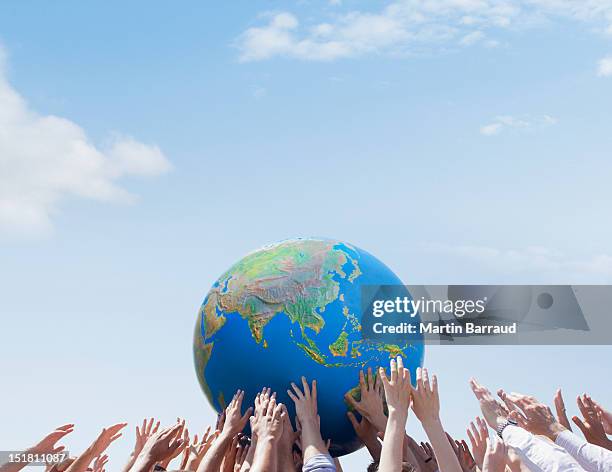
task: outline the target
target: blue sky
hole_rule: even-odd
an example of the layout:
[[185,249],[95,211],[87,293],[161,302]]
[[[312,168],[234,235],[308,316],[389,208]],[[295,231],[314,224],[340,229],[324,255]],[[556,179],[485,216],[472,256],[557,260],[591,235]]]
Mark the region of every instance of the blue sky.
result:
[[[299,235],[321,235],[349,241],[379,256],[407,283],[609,283],[612,278],[612,227],[610,221],[612,162],[612,4],[609,0],[508,2],[492,0],[402,0],[387,2],[305,0],[297,2],[182,2],[180,7],[162,2],[1,2],[0,7],[0,269],[2,331],[0,366],[13,388],[3,388],[2,436],[17,448],[66,418],[79,423],[81,434],[71,442],[76,451],[106,422],[157,414],[169,421],[179,413],[202,426],[212,415],[197,387],[190,357],[190,338],[197,308],[211,283],[232,261],[264,243]],[[524,348],[464,348],[464,361],[448,370],[449,348],[429,349],[425,361],[439,372],[449,391],[449,429],[457,435],[476,410],[465,383],[470,374],[549,398],[556,385],[590,385],[594,397],[609,391],[609,348]],[[529,366],[520,378],[513,373],[517,366]],[[128,445],[117,445],[115,455],[123,454]]]

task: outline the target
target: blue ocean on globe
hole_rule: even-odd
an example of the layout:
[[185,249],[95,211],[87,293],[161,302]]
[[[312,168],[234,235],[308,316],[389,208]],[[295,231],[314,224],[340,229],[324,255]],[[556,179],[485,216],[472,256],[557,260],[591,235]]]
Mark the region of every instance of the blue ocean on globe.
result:
[[271,387],[277,394],[278,400],[286,405],[292,418],[294,414],[293,404],[286,393],[291,381],[299,384],[302,376],[318,382],[318,405],[323,439],[331,439],[330,453],[335,456],[347,454],[362,447],[346,415],[348,407],[343,396],[348,393],[359,399],[359,370],[388,365],[390,358],[401,354],[414,379],[416,368],[422,365],[424,348],[420,339],[400,344],[375,343],[362,339],[360,288],[365,285],[402,285],[400,279],[383,263],[367,252],[345,242],[318,238],[298,238],[271,244],[249,254],[235,264],[214,283],[199,310],[194,339],[194,359],[198,380],[210,403],[217,411],[221,411],[237,389],[245,390],[245,410],[263,387]]

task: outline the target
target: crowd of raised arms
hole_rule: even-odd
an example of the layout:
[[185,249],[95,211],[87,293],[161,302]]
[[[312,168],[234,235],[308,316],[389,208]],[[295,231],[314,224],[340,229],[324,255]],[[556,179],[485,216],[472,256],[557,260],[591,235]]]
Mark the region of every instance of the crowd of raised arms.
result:
[[[612,472],[612,442],[607,435],[612,434],[612,413],[585,393],[576,400],[582,418],[575,416],[571,419],[587,439],[575,435],[566,414],[560,389],[554,397],[556,416],[547,406],[531,396],[498,390],[496,399],[488,389],[471,378],[470,385],[481,408],[483,419],[479,417],[469,424],[466,431],[469,442],[456,440],[446,433],[439,414],[440,402],[436,375],[429,377],[428,370],[418,368],[416,382],[412,385],[410,371],[404,367],[402,358],[391,360],[389,372],[380,367],[378,374],[360,372],[360,400],[347,395],[346,400],[350,407],[348,417],[357,434],[373,458],[366,471],[395,472],[482,472],[573,471]],[[191,438],[183,419],[164,429],[151,418],[136,428],[135,447],[122,472],[145,472],[171,470],[199,472],[341,472],[341,465],[328,454],[329,443],[322,438],[317,407],[317,383],[302,378],[302,385],[291,384],[288,394],[295,405],[296,417],[293,423],[284,404],[276,402],[276,394],[266,387],[257,395],[253,407],[243,408],[244,392],[238,390],[214,427],[210,427],[203,435]],[[105,428],[82,454],[47,466],[46,472],[104,472],[108,457],[104,453],[110,444],[121,436],[125,422]],[[32,454],[49,454],[63,451],[60,440],[73,431],[74,424],[67,424],[58,428],[26,451]],[[410,408],[421,425],[429,441],[418,443],[405,433]],[[28,464],[11,462],[0,466],[0,472],[16,472]],[[243,432],[250,421],[250,437]]]

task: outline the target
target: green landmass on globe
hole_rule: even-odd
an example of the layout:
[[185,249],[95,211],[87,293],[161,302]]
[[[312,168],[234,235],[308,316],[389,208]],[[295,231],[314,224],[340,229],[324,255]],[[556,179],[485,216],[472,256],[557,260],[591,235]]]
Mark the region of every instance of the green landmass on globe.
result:
[[312,238],[304,238],[278,242],[251,253],[235,264],[215,282],[199,310],[194,339],[194,356],[197,375],[201,386],[212,405],[219,411],[238,388],[245,390],[249,402],[263,386],[271,386],[291,411],[293,405],[284,393],[290,382],[299,380],[302,375],[319,382],[321,417],[327,420],[321,426],[324,435],[332,440],[332,452],[341,455],[357,449],[360,445],[345,414],[348,409],[343,399],[344,393],[359,394],[355,389],[360,369],[385,365],[390,357],[401,355],[413,371],[422,363],[423,347],[421,343],[409,343],[402,345],[365,342],[361,336],[360,307],[360,285],[401,285],[401,281],[382,263],[367,252],[340,241]]

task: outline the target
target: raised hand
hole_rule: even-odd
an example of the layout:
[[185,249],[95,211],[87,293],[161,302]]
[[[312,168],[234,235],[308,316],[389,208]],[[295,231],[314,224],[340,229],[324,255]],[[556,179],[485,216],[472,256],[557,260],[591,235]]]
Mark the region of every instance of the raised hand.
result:
[[560,387],[556,392],[554,396],[554,403],[558,420],[560,424],[561,424],[567,429],[571,431],[571,426],[566,413],[566,409],[562,394]]
[[594,403],[588,395],[584,394],[577,397],[577,401],[578,407],[583,416],[583,420],[575,416],[572,419],[576,425],[580,428],[588,442],[592,443],[612,451],[612,441],[607,438],[602,417],[598,412]]
[[408,450],[412,453],[412,457],[414,457],[415,463],[419,472],[435,472],[438,468],[437,462],[431,448],[427,448],[424,443],[420,445],[411,437],[406,434],[404,438],[403,457],[403,462],[412,462],[407,458],[409,457]]
[[179,434],[183,427],[182,423],[178,423],[170,427],[161,430],[152,435],[145,444],[141,452],[137,458],[130,472],[148,472],[155,464],[163,462],[173,455],[183,447],[183,441]]
[[119,423],[103,429],[97,438],[66,470],[66,472],[84,472],[95,457],[100,456],[110,445],[113,442],[122,436],[121,430],[128,424],[126,423]]
[[349,392],[345,396],[345,400],[362,416],[368,419],[369,423],[373,425],[378,432],[384,432],[387,419],[384,413],[382,394],[382,387],[379,376],[374,377],[371,367],[367,369],[367,379],[362,370],[359,371],[360,399],[358,402]]
[[217,424],[217,429],[220,429],[220,433],[208,451],[204,456],[198,467],[197,471],[201,472],[218,471],[221,467],[226,450],[230,445],[235,436],[242,432],[251,415],[253,408],[249,407],[243,416],[241,412],[244,393],[242,390],[238,390],[227,407],[222,415],[220,415]]
[[416,386],[412,391],[412,408],[420,422],[423,424],[439,421],[439,410],[440,406],[438,390],[437,378],[434,374],[430,385],[429,376],[427,369],[418,368]]
[[476,467],[476,463],[474,458],[467,444],[464,440],[461,441],[455,440],[447,433],[448,438],[450,444],[453,449],[461,467],[464,472],[469,472],[473,471]]
[[253,411],[252,407],[248,408],[244,415],[241,413],[244,396],[244,391],[238,390],[225,410],[225,414],[224,423],[222,428],[222,432],[230,434],[232,437],[243,431]]
[[[74,425],[72,424],[67,424],[57,428],[42,439],[35,445],[27,449],[27,452],[34,454],[43,454],[58,453],[64,450],[64,446],[58,446],[56,443],[66,435],[73,431]],[[16,472],[22,469],[29,464],[26,462],[10,462],[3,465],[0,463],[0,472]]]
[[488,439],[487,442],[487,448],[484,460],[483,468],[483,472],[504,472],[506,468],[507,458],[507,452],[505,444],[501,441],[494,440],[496,441],[494,442]]
[[157,432],[161,423],[158,421],[154,424],[155,420],[151,417],[148,421],[144,418],[141,426],[136,426],[136,439],[133,451],[131,454],[127,464],[123,467],[123,472],[129,472],[149,437]]
[[160,461],[160,465],[165,469],[167,469],[171,461],[177,457],[185,448],[189,447],[190,442],[188,429],[186,428],[185,419],[177,418],[177,423],[180,427],[178,429],[175,434],[176,439],[181,439],[181,446],[174,451],[169,455],[164,460]]
[[278,465],[279,471],[286,470],[290,470],[293,466],[293,446],[299,437],[298,433],[294,430],[288,413],[284,404],[282,408],[283,416],[283,431],[278,446]]
[[420,367],[417,371],[416,387],[412,389],[412,408],[423,427],[432,445],[440,472],[462,472],[461,465],[456,455],[453,447],[449,442],[439,417],[440,403],[437,378],[434,374],[430,383],[428,370]]
[[108,455],[104,454],[105,455],[98,456],[94,461],[92,469],[92,472],[105,472],[105,468],[104,467],[108,461]]
[[265,402],[265,409],[262,405],[259,416],[251,416],[251,427],[253,431],[256,431],[257,441],[253,463],[251,470],[254,472],[262,472],[273,471],[277,469],[278,457],[277,448],[283,432],[284,417],[286,416],[284,405],[276,403],[275,397],[273,396]]
[[226,449],[221,468],[221,472],[233,472],[241,436],[237,434],[233,439],[229,447]]
[[606,434],[611,435],[612,433],[612,412],[605,409],[602,405],[595,401],[596,400],[591,399],[600,418],[604,428]]
[[211,432],[211,427],[208,427],[200,441],[195,441],[189,448],[189,454],[187,462],[184,469],[190,471],[196,471],[203,458],[212,445],[215,440],[220,433],[218,430]]
[[[240,472],[241,468],[244,463],[247,456],[250,448],[250,444],[246,443],[247,444],[239,444],[238,446],[237,453],[235,459],[235,463],[233,468],[233,472]],[[283,470],[285,469],[280,469]]]
[[509,415],[510,418],[515,420],[519,425],[533,434],[547,436],[554,442],[558,434],[567,429],[558,422],[549,407],[541,403],[534,397],[516,393],[508,394],[502,391],[501,394],[508,404],[516,405],[517,408],[512,410]]
[[317,400],[317,383],[314,379],[311,387],[304,376],[302,379],[302,390],[295,383],[291,383],[292,390],[286,390],[289,396],[295,404],[297,418],[296,422],[299,421],[301,434],[300,438],[303,462],[307,463],[310,458],[319,454],[327,454],[327,449],[320,433],[320,420],[318,415]]
[[389,417],[386,426],[379,467],[379,472],[391,472],[401,470],[403,455],[403,444],[405,433],[405,427],[411,402],[411,381],[409,369],[404,368],[402,357],[390,360],[390,374],[388,378],[384,368],[379,368],[379,373],[384,389],[389,413]]
[[67,424],[58,427],[53,431],[47,435],[36,444],[27,450],[34,454],[52,454],[60,452],[65,448],[62,446],[58,446],[57,443],[59,441],[68,434],[74,431],[74,424]]
[[475,461],[479,468],[482,470],[487,447],[487,440],[489,436],[487,425],[484,420],[479,417],[476,417],[475,422],[470,422],[470,426],[466,431],[471,444]]
[[470,381],[470,385],[478,401],[485,420],[490,427],[495,430],[505,422],[509,413],[507,409],[497,402],[489,390],[480,384],[473,378]]

